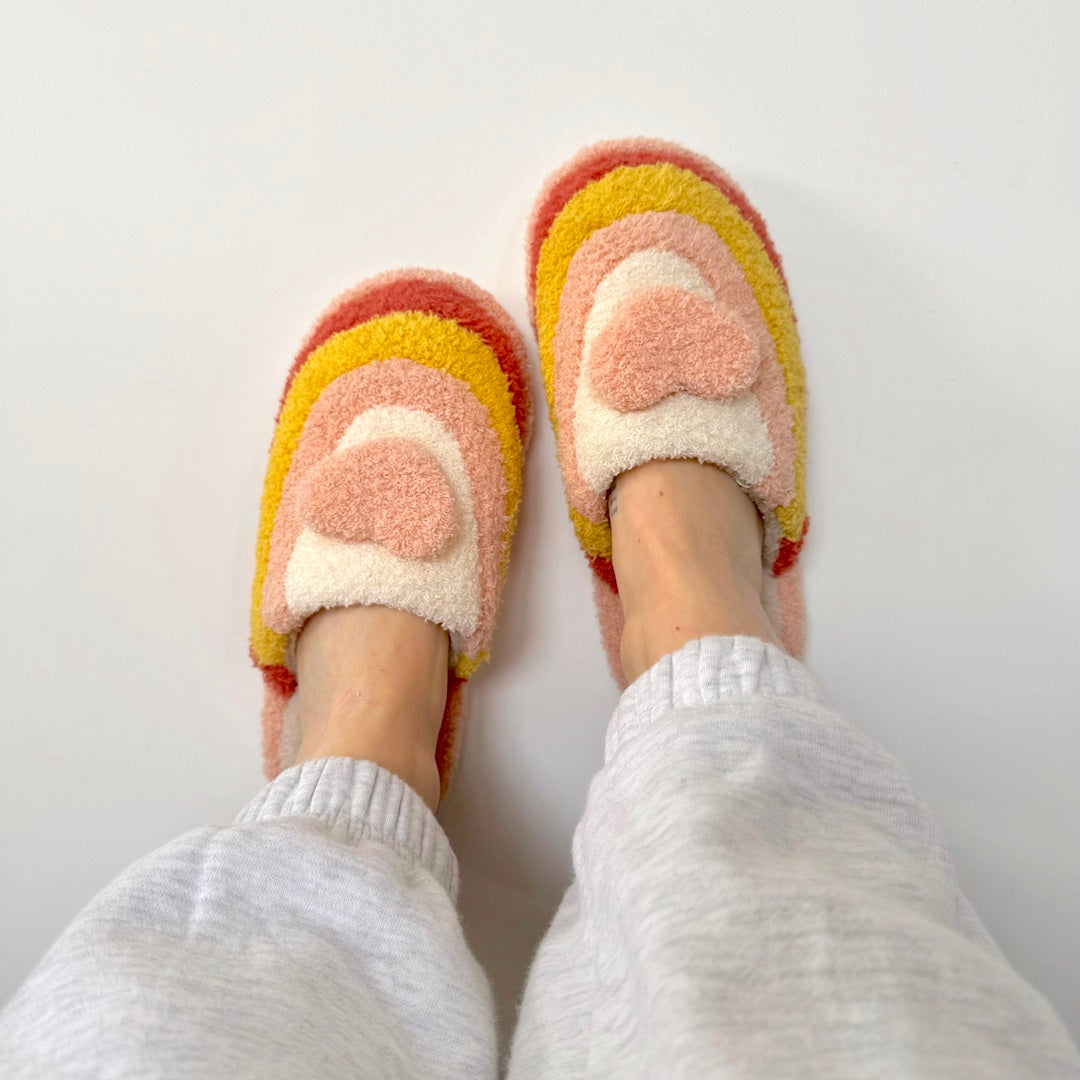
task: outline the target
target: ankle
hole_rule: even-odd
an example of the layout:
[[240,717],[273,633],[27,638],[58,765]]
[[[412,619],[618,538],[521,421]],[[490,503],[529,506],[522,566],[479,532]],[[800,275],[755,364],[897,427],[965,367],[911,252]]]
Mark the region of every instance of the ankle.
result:
[[394,773],[416,790],[433,810],[438,805],[440,786],[434,751],[445,706],[447,683],[448,639],[444,630],[414,615],[382,606],[328,609],[315,615],[302,631],[297,648],[298,685],[301,737],[297,762],[339,755],[372,761]]
[[704,580],[698,589],[666,593],[658,592],[650,597],[639,597],[636,602],[624,605],[624,621],[620,647],[620,657],[625,679],[630,683],[663,657],[676,651],[689,642],[708,636],[751,636],[779,646],[775,631],[764,611],[759,595],[737,584]]
[[440,779],[435,759],[434,740],[407,723],[407,718],[398,713],[375,714],[366,711],[360,720],[349,714],[325,723],[309,723],[302,720],[303,735],[296,763],[331,757],[348,757],[363,761],[371,761],[397,776],[416,791],[433,811],[437,808],[440,796]]
[[779,643],[761,604],[762,565],[761,560],[762,528],[759,515],[748,495],[727,475],[714,467],[691,461],[655,461],[618,476],[610,501],[614,567],[624,614],[621,656],[625,676],[630,682],[663,656],[702,636],[744,634]]

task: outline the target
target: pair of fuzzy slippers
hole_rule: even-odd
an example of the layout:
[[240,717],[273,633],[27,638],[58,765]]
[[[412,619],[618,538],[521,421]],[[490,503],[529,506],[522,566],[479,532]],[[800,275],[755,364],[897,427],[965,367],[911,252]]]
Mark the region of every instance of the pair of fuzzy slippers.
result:
[[[673,144],[640,139],[599,144],[578,154],[548,180],[533,209],[527,241],[527,293],[570,516],[592,570],[603,637],[617,679],[621,613],[612,566],[606,494],[618,474],[650,460],[688,458],[716,464],[751,495],[764,521],[765,608],[787,650],[801,655],[804,619],[798,558],[805,532],[805,388],[795,318],[779,258],[760,216],[732,180],[712,162]],[[304,342],[289,372],[276,422],[261,506],[251,620],[251,653],[265,680],[264,765],[270,779],[293,762],[300,741],[294,701],[296,637],[308,617],[326,607],[380,604],[409,611],[445,627],[450,639],[450,679],[437,757],[444,792],[451,776],[465,683],[488,655],[522,492],[523,459],[532,426],[524,340],[509,316],[491,295],[460,276],[406,269],[372,278],[333,302]]]

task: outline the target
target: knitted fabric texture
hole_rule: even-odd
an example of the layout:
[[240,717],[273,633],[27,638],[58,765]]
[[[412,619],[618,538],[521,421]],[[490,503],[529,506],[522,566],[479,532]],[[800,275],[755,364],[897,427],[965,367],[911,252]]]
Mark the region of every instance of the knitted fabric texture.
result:
[[621,613],[613,570],[606,494],[618,473],[655,458],[691,458],[718,465],[734,477],[755,501],[764,523],[765,608],[789,653],[802,655],[804,618],[799,557],[808,524],[805,502],[805,384],[795,318],[780,260],[760,216],[734,182],[712,162],[683,148],[657,140],[633,139],[599,144],[582,151],[549,179],[533,207],[527,244],[530,309],[571,520],[595,576],[597,606],[605,642],[617,679]]
[[374,277],[336,300],[309,334],[288,375],[277,418],[262,499],[251,606],[251,655],[264,677],[264,770],[271,779],[292,762],[300,740],[295,706],[295,638],[309,616],[327,607],[378,603],[408,611],[444,626],[450,637],[450,679],[436,756],[444,792],[452,771],[465,680],[487,659],[521,496],[523,457],[531,425],[523,340],[511,320],[490,295],[464,279],[432,271],[406,270]]

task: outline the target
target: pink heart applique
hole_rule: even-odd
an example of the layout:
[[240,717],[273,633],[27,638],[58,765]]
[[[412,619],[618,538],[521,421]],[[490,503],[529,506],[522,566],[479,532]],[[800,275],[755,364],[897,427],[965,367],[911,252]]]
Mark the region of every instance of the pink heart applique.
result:
[[447,551],[456,533],[455,503],[451,487],[437,459],[425,448],[404,436],[374,439],[327,456],[303,477],[297,499],[298,513],[306,525],[321,534],[346,543],[374,542],[402,559],[432,559]]
[[621,412],[643,410],[678,392],[715,400],[733,397],[753,385],[761,362],[758,347],[737,318],[701,296],[673,287],[653,287],[633,293],[619,308],[594,341],[589,360],[590,379],[599,398],[610,407]]

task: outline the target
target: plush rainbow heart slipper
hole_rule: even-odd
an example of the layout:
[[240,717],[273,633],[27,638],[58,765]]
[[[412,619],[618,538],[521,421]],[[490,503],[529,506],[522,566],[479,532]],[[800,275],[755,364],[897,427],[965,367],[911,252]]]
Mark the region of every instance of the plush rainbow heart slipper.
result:
[[795,317],[781,264],[763,221],[734,182],[712,162],[677,145],[656,140],[632,139],[602,143],[585,149],[550,177],[534,206],[528,232],[528,294],[571,521],[595,575],[595,592],[606,649],[617,679],[621,679],[618,650],[622,616],[612,566],[607,493],[617,474],[653,459],[695,458],[724,468],[753,498],[764,521],[765,608],[787,650],[801,656],[805,634],[799,555],[808,524],[805,503],[805,385]]
[[251,656],[264,677],[264,769],[270,779],[293,762],[299,745],[298,720],[290,706],[295,690],[295,640],[306,619],[321,608],[378,603],[412,612],[445,627],[450,637],[450,679],[436,755],[444,792],[451,776],[464,682],[487,657],[521,497],[523,457],[531,426],[523,341],[509,316],[490,295],[461,277],[431,271],[407,270],[376,276],[334,301],[302,345],[289,373],[277,417],[262,498],[251,612]]

